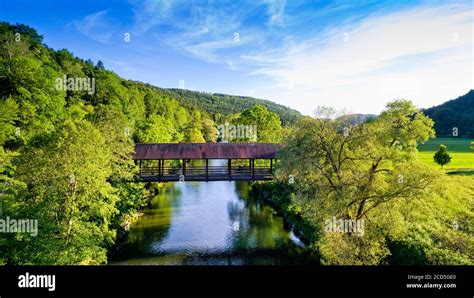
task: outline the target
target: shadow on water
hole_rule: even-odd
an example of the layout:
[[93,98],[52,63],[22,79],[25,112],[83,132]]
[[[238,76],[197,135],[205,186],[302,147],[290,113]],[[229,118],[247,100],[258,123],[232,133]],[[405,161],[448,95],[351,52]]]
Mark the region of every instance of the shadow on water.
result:
[[117,246],[110,258],[110,264],[145,264],[168,265],[244,265],[299,264],[318,263],[285,226],[283,219],[271,207],[247,196],[251,185],[247,182],[195,182],[169,184],[161,193],[153,198],[149,207],[143,210],[144,215],[130,227],[130,232]]

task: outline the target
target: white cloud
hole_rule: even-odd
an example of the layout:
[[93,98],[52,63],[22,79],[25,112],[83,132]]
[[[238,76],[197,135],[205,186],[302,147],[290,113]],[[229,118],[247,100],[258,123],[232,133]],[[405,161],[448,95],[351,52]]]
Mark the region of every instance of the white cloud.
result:
[[[344,18],[337,21],[324,19],[325,15],[330,15],[354,8],[351,4],[335,4],[313,10],[299,10],[296,4],[282,0],[265,0],[257,3],[211,2],[195,2],[191,5],[186,2],[167,0],[137,0],[133,2],[134,24],[130,30],[137,41],[140,37],[152,52],[164,44],[182,53],[207,62],[218,63],[229,70],[243,72],[255,76],[267,78],[266,83],[251,86],[253,96],[270,99],[295,108],[309,115],[317,105],[329,105],[339,108],[345,107],[354,112],[369,113],[379,113],[388,101],[397,98],[411,98],[419,107],[429,107],[463,94],[473,87],[473,10],[470,4],[454,4],[438,6],[427,5],[383,15],[378,9],[365,18]],[[107,43],[113,38],[106,11],[100,11],[73,23],[78,30],[97,41]],[[256,12],[263,13],[266,19],[262,22],[246,18]],[[318,31],[312,29],[313,22],[326,23],[331,27],[318,27]],[[242,87],[242,93],[249,93],[249,87]],[[237,32],[239,41],[234,40]],[[138,51],[143,48],[133,47]]]
[[[134,7],[134,21],[135,25],[132,31],[145,36],[152,31],[159,41],[184,53],[208,62],[217,63],[228,65],[228,60],[236,60],[240,55],[239,48],[249,47],[254,48],[260,44],[265,33],[262,28],[258,28],[261,24],[255,24],[251,26],[243,25],[249,13],[259,8],[265,8],[268,13],[268,26],[283,25],[285,1],[277,0],[270,0],[258,3],[220,2],[212,3],[179,1],[147,0],[142,2],[133,1]],[[232,68],[237,69],[237,65],[233,62]],[[239,36],[238,41],[235,40],[235,33]]]
[[291,45],[284,46],[275,53],[275,49],[267,53],[244,56],[244,58],[262,63],[253,73],[268,76],[274,80],[277,88],[267,88],[267,92],[258,95],[273,99],[278,98],[286,104],[291,104],[308,115],[316,105],[331,105],[340,108],[345,107],[355,112],[379,112],[389,100],[396,98],[410,98],[420,107],[431,106],[466,93],[472,87],[472,32],[473,12],[469,6],[452,5],[427,9],[423,8],[381,16],[369,18],[354,28],[344,27],[331,29],[323,43],[320,36]]
[[268,6],[268,13],[270,17],[269,16],[268,24],[271,26],[280,25],[280,26],[284,25],[285,9],[286,4],[286,0],[266,0],[264,1]]
[[139,34],[143,34],[151,28],[158,25],[168,18],[173,11],[177,2],[172,0],[146,0],[144,1],[138,0],[130,2],[136,7],[133,9],[135,17],[135,27],[133,31]]
[[97,41],[101,43],[109,43],[111,39],[112,35],[109,29],[109,25],[107,21],[106,22],[107,11],[101,11],[94,13],[85,17],[81,20],[72,22],[67,25],[74,26],[78,31],[92,39]]

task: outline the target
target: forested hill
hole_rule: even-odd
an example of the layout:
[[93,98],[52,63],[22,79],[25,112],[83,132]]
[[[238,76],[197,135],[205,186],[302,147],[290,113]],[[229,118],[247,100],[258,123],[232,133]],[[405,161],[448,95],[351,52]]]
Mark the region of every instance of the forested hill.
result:
[[453,127],[458,129],[459,136],[465,136],[474,137],[474,90],[470,90],[468,93],[455,99],[446,102],[440,105],[426,109],[423,112],[435,121],[435,128],[437,135],[443,136],[444,135],[453,135]]
[[164,89],[173,97],[178,99],[181,104],[187,107],[197,107],[211,114],[219,114],[226,115],[236,113],[249,108],[256,104],[260,104],[264,106],[269,110],[279,115],[283,125],[295,123],[297,119],[301,117],[301,114],[297,111],[279,104],[266,100],[243,96],[230,95],[214,93],[210,93],[178,89]]
[[[283,131],[281,124],[286,118],[284,107],[280,109],[281,117],[265,108],[248,99],[246,103],[234,106],[223,98],[212,107],[207,100],[203,106],[193,97],[195,104],[184,105],[184,95],[178,101],[176,91],[162,89],[143,83],[126,80],[106,69],[103,63],[80,59],[65,49],[55,50],[43,44],[42,36],[31,27],[0,22],[0,179],[1,209],[4,217],[36,219],[41,227],[36,235],[21,235],[0,233],[0,264],[99,264],[107,262],[107,250],[115,241],[116,231],[138,216],[137,210],[145,206],[153,192],[145,188],[145,184],[131,183],[138,168],[131,158],[136,142],[158,143],[181,142],[203,143],[217,141],[219,134],[218,128],[228,121],[232,126],[245,125],[258,127],[258,135],[230,135],[233,141],[281,142]],[[223,114],[213,114],[215,110]]]

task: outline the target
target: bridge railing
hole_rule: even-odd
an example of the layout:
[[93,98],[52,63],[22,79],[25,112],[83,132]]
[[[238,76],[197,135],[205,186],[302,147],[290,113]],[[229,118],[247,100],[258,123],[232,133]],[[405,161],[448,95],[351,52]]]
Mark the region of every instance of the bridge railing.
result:
[[141,178],[155,178],[159,180],[178,180],[181,178],[188,180],[196,180],[200,181],[213,180],[243,180],[266,179],[271,179],[273,172],[271,167],[265,166],[255,166],[252,171],[251,167],[239,166],[232,166],[229,171],[228,166],[187,166],[186,168],[180,167],[163,167],[160,172],[160,167],[142,167],[139,174]]

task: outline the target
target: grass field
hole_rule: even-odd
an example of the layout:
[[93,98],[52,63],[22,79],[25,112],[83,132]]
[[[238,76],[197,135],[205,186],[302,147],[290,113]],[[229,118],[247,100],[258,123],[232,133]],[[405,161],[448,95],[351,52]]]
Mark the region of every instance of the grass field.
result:
[[439,146],[442,144],[446,145],[448,153],[450,154],[452,158],[450,163],[443,167],[448,170],[459,169],[474,169],[474,150],[470,149],[470,142],[474,140],[474,139],[460,138],[444,138],[440,137],[440,138],[431,139],[431,140],[424,144],[420,144],[418,147],[420,160],[425,163],[438,166],[434,161],[433,157],[435,152],[439,150]]

